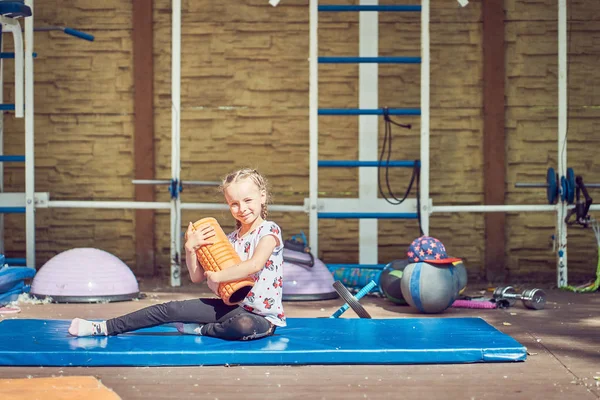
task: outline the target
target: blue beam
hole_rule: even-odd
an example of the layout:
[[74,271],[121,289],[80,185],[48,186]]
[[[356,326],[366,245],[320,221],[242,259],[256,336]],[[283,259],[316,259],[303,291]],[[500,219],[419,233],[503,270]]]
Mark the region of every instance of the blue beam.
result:
[[318,5],[318,11],[327,12],[344,12],[367,11],[397,12],[420,12],[423,8],[419,5]]
[[[15,53],[13,52],[0,52],[0,59],[14,59],[15,57]],[[34,52],[33,55],[34,59],[35,58],[37,57],[37,53]]]
[[26,259],[24,258],[6,258],[4,262],[10,266],[13,265],[26,265]]
[[0,104],[0,111],[14,111],[15,109],[15,105],[13,104]]
[[329,63],[338,63],[342,64],[359,63],[370,63],[393,64],[417,64],[421,63],[421,57],[319,57],[318,62],[322,64]]
[[318,214],[318,218],[323,219],[417,219],[418,217],[417,213],[348,213],[338,213],[330,212],[332,213],[323,212]]
[[26,213],[25,212],[25,207],[0,207],[0,213],[3,214]]
[[0,162],[24,162],[25,160],[25,156],[23,155],[0,155]]
[[[318,109],[318,115],[384,115],[383,109],[351,109]],[[407,109],[402,108],[398,109],[387,109],[389,115],[421,115],[421,110],[417,108],[418,109]]]
[[323,160],[318,162],[318,166],[321,167],[381,167],[389,166],[390,167],[402,167],[409,168],[414,166],[416,161],[416,165],[420,166],[420,161],[410,160],[401,160],[389,161],[389,163],[385,161],[363,161],[341,160]]

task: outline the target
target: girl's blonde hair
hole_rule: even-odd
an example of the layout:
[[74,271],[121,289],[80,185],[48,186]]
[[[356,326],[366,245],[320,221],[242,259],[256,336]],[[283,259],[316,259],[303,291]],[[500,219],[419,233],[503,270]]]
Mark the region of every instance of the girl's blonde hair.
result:
[[[262,204],[261,211],[261,218],[266,221],[268,214],[268,205],[271,201],[271,195],[268,189],[268,183],[265,177],[260,174],[256,169],[244,168],[230,173],[223,179],[220,189],[223,194],[226,188],[233,183],[236,183],[245,179],[251,179],[261,192],[264,192],[266,196],[266,200],[264,204]],[[236,220],[236,228],[241,228],[241,222]]]

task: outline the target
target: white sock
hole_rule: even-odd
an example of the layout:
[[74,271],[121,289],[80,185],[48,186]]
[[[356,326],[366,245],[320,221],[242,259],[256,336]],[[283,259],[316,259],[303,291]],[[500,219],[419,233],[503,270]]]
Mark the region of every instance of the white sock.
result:
[[68,330],[72,336],[107,336],[107,330],[106,321],[99,322],[95,322],[82,319],[78,318],[72,319],[72,321],[70,326]]
[[175,325],[177,329],[180,333],[192,335],[197,335],[202,336],[202,330],[203,324],[189,323],[176,323]]

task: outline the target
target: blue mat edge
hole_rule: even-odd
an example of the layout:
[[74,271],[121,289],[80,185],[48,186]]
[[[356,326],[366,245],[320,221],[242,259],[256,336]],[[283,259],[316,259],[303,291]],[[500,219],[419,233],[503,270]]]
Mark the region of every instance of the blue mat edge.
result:
[[[408,349],[383,349],[375,351],[360,351],[360,361],[355,360],[357,351],[335,351],[311,352],[310,362],[298,361],[298,354],[305,354],[299,351],[269,351],[268,357],[257,357],[256,350],[225,349],[202,354],[202,362],[198,361],[199,355],[198,351],[157,352],[144,357],[142,362],[132,361],[132,357],[121,357],[115,362],[114,356],[103,350],[87,350],[79,348],[63,353],[36,351],[36,363],[28,363],[22,352],[18,350],[0,353],[0,366],[58,366],[62,367],[75,366],[132,366],[174,366],[273,365],[372,365],[443,364],[517,362],[525,361],[527,356],[526,348],[509,335],[502,332],[480,317],[449,317],[443,319],[471,319],[483,323],[499,333],[509,345],[495,349],[477,348],[460,350],[460,358],[455,354],[455,350],[447,350],[431,352],[419,352]],[[67,341],[88,341],[92,347],[104,347],[100,344],[111,339],[106,337],[75,338],[66,337]],[[136,331],[139,332],[172,332],[174,328],[160,326]],[[288,326],[302,320],[314,320],[318,318],[290,318]],[[273,338],[284,337],[286,328],[281,328]],[[20,319],[28,321],[48,321],[48,319]],[[54,319],[50,321],[68,323],[69,320]],[[417,320],[429,318],[400,318],[404,320]],[[177,356],[177,362],[173,362],[173,356]],[[270,340],[269,338],[259,340],[263,342]],[[397,360],[401,353],[402,361]],[[210,338],[202,338],[210,340],[219,340]],[[12,321],[16,319],[0,321]]]

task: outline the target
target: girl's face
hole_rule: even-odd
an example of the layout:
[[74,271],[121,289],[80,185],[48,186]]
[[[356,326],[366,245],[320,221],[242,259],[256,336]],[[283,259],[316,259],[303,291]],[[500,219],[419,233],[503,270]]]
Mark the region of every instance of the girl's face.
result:
[[244,179],[233,183],[231,183],[224,191],[225,198],[229,206],[232,216],[244,226],[251,226],[257,221],[262,224],[261,212],[262,206],[266,201],[266,193],[260,190],[258,186],[250,179]]

